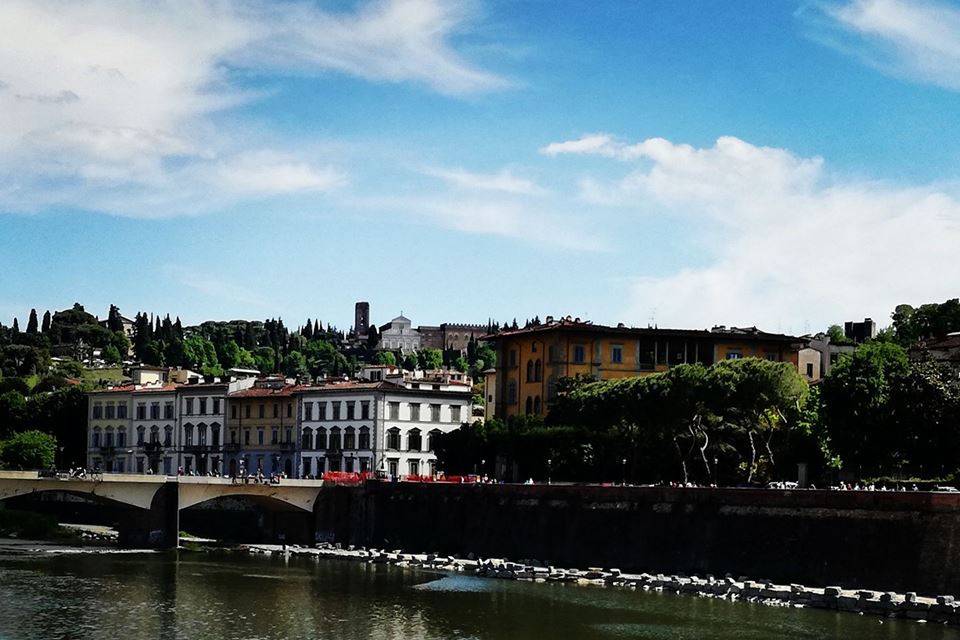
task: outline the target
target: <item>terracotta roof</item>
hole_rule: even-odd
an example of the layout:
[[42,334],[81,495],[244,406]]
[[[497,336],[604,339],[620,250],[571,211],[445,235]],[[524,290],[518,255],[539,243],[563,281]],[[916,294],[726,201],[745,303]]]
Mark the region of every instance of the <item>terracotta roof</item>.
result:
[[765,332],[755,328],[715,327],[711,330],[701,329],[680,329],[645,327],[609,326],[594,324],[589,322],[561,319],[553,322],[523,328],[503,330],[497,333],[483,336],[479,339],[486,341],[496,341],[501,338],[558,331],[609,333],[617,333],[632,336],[709,338],[714,340],[727,338],[798,342],[803,340],[793,336]]

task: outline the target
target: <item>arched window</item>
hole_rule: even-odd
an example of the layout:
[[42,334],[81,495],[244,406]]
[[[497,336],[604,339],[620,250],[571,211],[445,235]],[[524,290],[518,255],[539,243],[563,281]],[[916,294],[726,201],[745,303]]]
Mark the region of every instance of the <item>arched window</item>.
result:
[[192,446],[193,444],[194,427],[192,423],[188,423],[184,425],[184,446]]
[[172,426],[166,426],[164,436],[164,446],[169,447],[173,446],[172,445],[173,430]]
[[542,379],[542,367],[541,360],[537,359],[535,362],[534,379],[536,382],[540,382]]
[[324,428],[318,428],[316,431],[315,448],[319,450],[323,450],[327,449],[327,430]]
[[546,397],[548,401],[552,401],[556,395],[556,375],[552,375],[548,378],[547,385],[547,395]]
[[107,427],[105,431],[105,435],[104,444],[106,447],[110,447],[114,446],[114,432],[112,427]]
[[328,448],[332,450],[342,450],[341,431],[339,427],[333,427],[330,431],[329,447]]
[[358,448],[361,449],[370,449],[370,432],[368,427],[362,427],[359,429]]
[[137,445],[141,447],[144,443],[145,433],[145,429],[142,425],[137,428]]
[[150,432],[150,442],[153,444],[157,444],[160,442],[159,437],[159,429],[156,425],[152,425]]
[[527,396],[525,404],[525,413],[529,415],[533,413],[533,399],[531,396]]
[[219,423],[212,423],[211,428],[211,444],[216,447],[219,447],[220,443],[220,434],[221,428]]
[[528,360],[526,368],[526,382],[530,382],[534,381],[534,364],[532,360]]
[[517,381],[513,380],[509,380],[507,386],[507,397],[506,402],[511,405],[516,404],[517,400]]
[[93,430],[92,439],[92,447],[101,447],[101,431],[99,427]]
[[428,434],[427,451],[433,451],[436,441],[437,436],[441,435],[443,433],[438,429],[433,429]]
[[421,431],[418,429],[411,429],[408,433],[408,445],[407,449],[410,451],[421,451],[422,447],[422,442]]
[[347,427],[344,432],[344,449],[352,450],[356,448],[356,440],[355,429],[352,427]]
[[387,431],[387,449],[396,450],[400,450],[400,432],[398,428],[392,428]]
[[126,428],[120,428],[117,433],[117,446],[122,447],[126,446]]
[[535,415],[539,415],[541,412],[541,400],[540,396],[536,396],[534,399],[534,408],[533,406],[534,411],[533,411]]
[[198,445],[205,446],[207,441],[207,427],[205,423],[201,423],[197,425],[197,441]]
[[301,436],[301,448],[304,450],[308,450],[312,449],[313,431],[311,428],[308,427],[303,429]]

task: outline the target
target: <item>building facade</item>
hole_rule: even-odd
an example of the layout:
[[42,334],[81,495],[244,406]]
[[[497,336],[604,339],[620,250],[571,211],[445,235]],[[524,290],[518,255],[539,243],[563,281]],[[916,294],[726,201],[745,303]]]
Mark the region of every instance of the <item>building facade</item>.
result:
[[266,475],[282,473],[294,478],[299,465],[298,426],[295,391],[302,387],[287,382],[282,378],[257,379],[250,388],[228,393],[226,405],[226,442],[224,446],[227,474],[231,476],[239,475],[242,470],[252,475],[259,473]]
[[399,350],[405,354],[419,350],[421,346],[421,337],[419,332],[413,328],[410,319],[401,315],[380,327],[380,340],[378,348],[385,350]]
[[504,331],[484,338],[497,351],[497,366],[494,378],[495,392],[486,394],[495,398],[493,414],[499,418],[521,415],[545,415],[556,394],[556,382],[565,377],[584,376],[603,380],[630,377],[665,371],[674,366],[686,363],[701,363],[708,366],[721,360],[756,357],[798,365],[798,355],[804,341],[796,337],[759,331],[755,328],[738,328],[716,327],[711,330],[692,330],[601,326],[568,318],[555,321],[549,316],[544,324],[521,329]]
[[133,385],[126,386],[88,393],[87,467],[118,473],[131,472],[134,467],[134,452],[131,441],[132,417],[131,413]]
[[210,473],[217,475],[226,474],[225,456],[227,396],[232,393],[251,388],[255,381],[253,377],[220,382],[188,384],[180,386],[178,390],[178,441],[180,445],[180,454],[178,465],[187,474],[196,473],[202,475]]

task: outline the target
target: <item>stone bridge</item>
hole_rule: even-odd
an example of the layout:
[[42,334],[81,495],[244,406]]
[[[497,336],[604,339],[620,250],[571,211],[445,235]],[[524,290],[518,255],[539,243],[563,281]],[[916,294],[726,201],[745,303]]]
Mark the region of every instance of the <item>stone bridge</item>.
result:
[[130,546],[144,546],[158,548],[176,548],[178,540],[180,510],[223,497],[240,496],[252,498],[269,509],[295,511],[312,514],[323,482],[319,480],[284,480],[279,484],[243,483],[221,478],[183,476],[175,477],[135,474],[106,474],[85,478],[59,477],[42,477],[38,472],[0,471],[0,501],[14,497],[53,491],[78,495],[97,502],[128,507],[125,518],[119,524],[121,545]]

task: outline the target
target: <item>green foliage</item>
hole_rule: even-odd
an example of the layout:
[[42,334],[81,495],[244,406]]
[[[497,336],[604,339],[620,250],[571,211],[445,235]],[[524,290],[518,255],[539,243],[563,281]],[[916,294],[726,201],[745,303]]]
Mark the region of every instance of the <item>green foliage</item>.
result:
[[903,304],[896,307],[892,315],[893,324],[892,328],[898,343],[907,348],[920,340],[942,337],[951,332],[960,331],[960,299],[954,298],[939,304],[935,303],[925,304],[915,308],[909,305]]
[[408,371],[412,371],[416,370],[419,365],[419,360],[415,354],[411,353],[406,355],[403,360],[403,368]]
[[443,353],[440,349],[426,348],[420,350],[417,354],[419,368],[422,370],[433,370],[442,368],[443,364]]
[[26,417],[26,398],[20,391],[12,390],[0,394],[0,437],[5,437],[17,430],[20,429]]
[[102,350],[102,359],[108,364],[113,364],[113,365],[121,363],[122,359],[120,351],[114,345],[109,345]]
[[375,361],[376,364],[391,365],[396,365],[396,357],[392,352],[388,351],[381,351],[376,354]]
[[54,437],[40,431],[32,430],[18,433],[0,443],[0,461],[6,469],[45,469],[51,467],[54,463],[56,452],[57,442]]
[[854,341],[847,337],[843,328],[839,325],[831,325],[826,332],[829,337],[832,344],[841,345],[850,345],[854,344]]
[[282,370],[285,375],[289,377],[300,378],[305,378],[309,376],[306,359],[303,354],[297,351],[292,351],[284,357],[282,365]]
[[455,360],[453,364],[454,368],[461,372],[467,372],[469,368],[469,364],[466,358],[461,356]]

